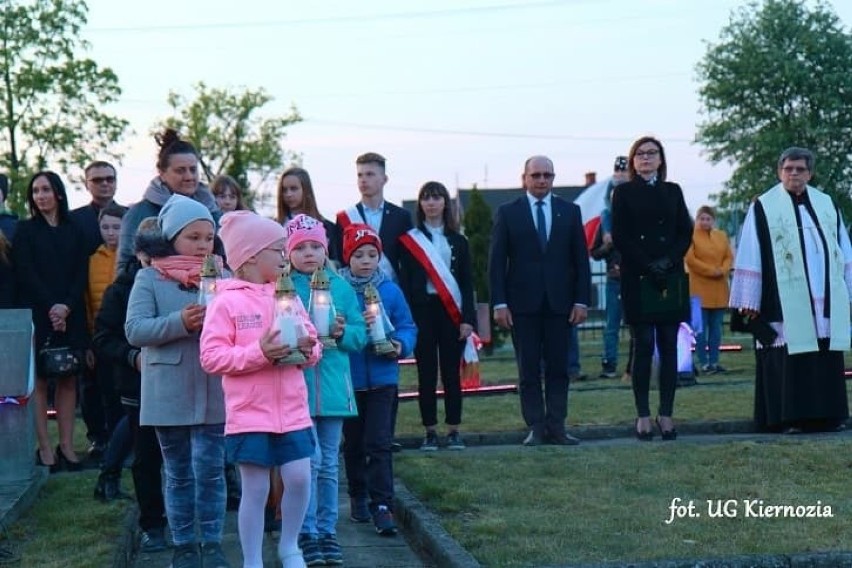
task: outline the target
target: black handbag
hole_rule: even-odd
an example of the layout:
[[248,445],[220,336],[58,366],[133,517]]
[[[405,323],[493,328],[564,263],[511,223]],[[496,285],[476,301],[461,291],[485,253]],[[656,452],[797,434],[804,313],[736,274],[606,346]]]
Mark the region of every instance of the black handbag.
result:
[[43,346],[39,349],[37,359],[37,373],[40,378],[61,378],[75,376],[81,374],[83,362],[79,351],[67,346],[61,346],[55,347],[51,346],[51,341],[54,337],[54,334],[50,334],[46,340]]
[[665,288],[661,290],[657,287],[654,279],[648,276],[640,276],[639,289],[641,315],[648,317],[663,316],[688,312],[689,300],[689,283],[687,274],[683,272],[673,272],[665,274]]

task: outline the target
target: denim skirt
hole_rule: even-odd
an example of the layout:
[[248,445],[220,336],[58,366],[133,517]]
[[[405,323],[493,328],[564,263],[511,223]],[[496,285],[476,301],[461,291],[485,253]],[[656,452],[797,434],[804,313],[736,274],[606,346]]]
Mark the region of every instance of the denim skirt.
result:
[[249,464],[267,467],[271,467],[310,457],[315,453],[315,441],[312,429],[309,427],[304,429],[281,434],[271,433],[259,433],[255,432],[225,435],[225,446],[228,463]]

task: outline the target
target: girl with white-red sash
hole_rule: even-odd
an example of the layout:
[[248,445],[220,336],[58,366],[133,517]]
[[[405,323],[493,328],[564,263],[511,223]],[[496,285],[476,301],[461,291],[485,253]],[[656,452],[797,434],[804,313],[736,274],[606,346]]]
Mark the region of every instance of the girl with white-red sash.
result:
[[401,237],[400,285],[411,308],[413,317],[418,329],[418,339],[415,349],[419,387],[419,406],[426,433],[420,449],[424,451],[436,451],[440,444],[437,432],[437,385],[439,369],[444,392],[445,422],[447,426],[446,448],[461,451],[465,446],[459,431],[462,414],[462,397],[460,375],[460,360],[465,343],[473,331],[475,316],[471,261],[467,239],[460,234],[448,191],[441,183],[429,181],[419,190],[416,217],[416,227]]

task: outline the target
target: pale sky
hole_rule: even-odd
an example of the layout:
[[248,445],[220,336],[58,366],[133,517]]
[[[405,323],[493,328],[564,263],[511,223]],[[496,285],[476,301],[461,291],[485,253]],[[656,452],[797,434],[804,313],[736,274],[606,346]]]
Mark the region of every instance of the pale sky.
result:
[[[286,113],[294,103],[306,120],[290,128],[284,147],[300,153],[314,183],[321,212],[329,216],[358,200],[354,161],[361,152],[376,151],[388,158],[386,198],[394,203],[413,198],[424,181],[437,180],[451,188],[518,186],[524,159],[542,153],[554,159],[558,185],[582,185],[585,171],[597,171],[599,179],[610,173],[614,156],[626,153],[632,140],[648,133],[659,137],[666,148],[670,179],[682,185],[691,211],[707,202],[707,194],[718,190],[731,171],[727,165],[712,167],[692,141],[700,118],[695,66],[730,18],[731,10],[747,2],[728,0],[457,0],[272,2],[268,0],[240,0],[116,2],[112,0],[88,0],[89,24],[82,34],[91,44],[90,57],[117,72],[124,95],[111,111],[129,120],[135,133],[124,141],[117,198],[125,205],[137,201],[154,174],[157,149],[149,133],[156,122],[170,114],[165,100],[170,89],[191,97],[193,84],[202,80],[212,87],[263,87],[276,99],[263,109],[265,114]],[[852,2],[836,2],[834,8],[847,27],[852,20]],[[73,192],[72,206],[88,202],[86,192]]]

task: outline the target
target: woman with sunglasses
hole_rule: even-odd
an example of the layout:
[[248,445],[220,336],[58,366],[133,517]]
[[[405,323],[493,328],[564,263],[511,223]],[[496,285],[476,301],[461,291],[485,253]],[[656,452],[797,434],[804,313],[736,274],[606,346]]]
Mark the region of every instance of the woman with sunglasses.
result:
[[632,373],[634,400],[637,412],[636,437],[643,442],[653,439],[649,402],[650,373],[656,344],[660,360],[658,426],[663,440],[675,440],[677,433],[672,419],[677,373],[677,336],[680,322],[689,320],[689,299],[684,268],[684,257],[691,243],[692,223],[680,186],[666,180],[667,167],[664,149],[660,141],[652,137],[642,137],[634,142],[628,156],[629,181],[618,186],[614,191],[612,202],[613,242],[622,255],[621,288],[625,321],[631,326],[634,351]]

